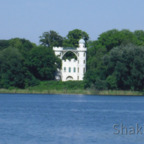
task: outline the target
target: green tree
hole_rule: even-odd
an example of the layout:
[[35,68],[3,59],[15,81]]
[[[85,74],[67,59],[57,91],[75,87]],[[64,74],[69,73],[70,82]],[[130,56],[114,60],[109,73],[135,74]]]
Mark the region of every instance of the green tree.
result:
[[144,46],[144,31],[140,30],[138,30],[134,32],[135,37],[136,35],[137,41],[137,45],[139,45]]
[[120,46],[122,44],[126,44],[124,45],[131,43],[136,44],[136,38],[134,34],[128,30],[125,30],[119,31],[115,29],[111,30],[110,30],[101,34],[98,39],[98,42],[102,44],[101,45],[105,46],[107,50],[108,51],[109,51],[113,48],[117,46]]
[[[123,89],[130,90],[128,89],[135,90],[143,90],[144,86],[144,74],[143,76],[144,70],[144,61],[143,63],[144,55],[144,47],[137,46],[130,44],[129,45],[123,46],[122,45],[118,47],[111,50],[109,56],[108,54],[107,63],[105,63],[105,64],[107,68],[107,82],[110,82],[109,77],[114,79],[116,78],[117,84],[118,89]],[[113,77],[114,75],[115,77],[115,78]],[[115,84],[115,79],[114,81]]]
[[10,46],[9,41],[10,40],[0,40],[0,50],[2,50]]
[[[136,45],[142,45],[143,32],[142,31],[134,32],[135,33],[128,31],[130,30],[123,30],[119,31],[115,29],[102,33],[99,37],[98,40],[94,41],[90,41],[88,42],[87,59],[87,71],[85,75],[85,79],[87,87],[88,86],[95,85],[97,80],[99,82],[101,81],[99,80],[106,81],[108,89],[118,89],[116,88],[125,89],[131,89],[130,84],[129,86],[130,80],[130,78],[126,77],[129,73],[129,68],[123,61],[131,57],[129,56],[130,52],[125,52],[125,58],[122,57],[121,54],[122,53],[121,46],[124,47],[130,47],[127,45],[131,44]],[[90,76],[92,71],[94,76]],[[121,78],[122,76],[124,80],[125,79],[127,80],[123,81]],[[129,60],[127,64],[131,63]],[[117,49],[114,48],[117,47]]]
[[48,49],[49,48],[42,46],[38,46],[40,47],[36,47],[32,49],[29,53],[27,58],[27,62],[26,63],[29,70],[37,79],[42,80],[54,80],[55,76],[56,70],[61,67],[61,60],[56,57],[53,51],[54,50]]
[[63,43],[64,48],[65,47],[78,47],[78,41],[82,38],[86,41],[86,45],[87,47],[87,42],[89,39],[89,35],[85,32],[81,30],[77,29],[75,29],[71,31],[70,30]]
[[0,52],[0,87],[7,88],[12,87],[16,87],[23,88],[27,86],[34,85],[38,84],[38,82],[27,69],[24,64],[24,60],[22,55],[21,54],[18,49],[10,47],[5,49],[1,51]]
[[10,39],[9,42],[10,46],[14,48],[17,48],[20,52],[21,53],[24,55],[26,55],[28,51],[30,51],[34,46],[35,48],[36,44],[30,42],[29,40],[17,38],[13,38],[15,39]]
[[54,46],[62,46],[63,42],[63,37],[61,36],[56,32],[52,30],[48,31],[50,32],[45,32],[41,35],[43,36],[40,36],[40,42],[42,46],[51,47],[52,48]]
[[110,89],[117,89],[117,80],[115,75],[110,75],[106,78],[107,88]]

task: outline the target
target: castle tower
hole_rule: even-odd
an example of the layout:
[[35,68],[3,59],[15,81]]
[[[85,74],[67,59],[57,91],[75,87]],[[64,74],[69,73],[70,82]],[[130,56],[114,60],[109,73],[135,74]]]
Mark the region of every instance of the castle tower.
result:
[[85,46],[85,41],[82,39],[80,39],[79,42],[79,47],[77,48],[78,54],[78,78],[76,79],[81,80],[83,80],[84,75],[86,71],[86,54],[87,48]]

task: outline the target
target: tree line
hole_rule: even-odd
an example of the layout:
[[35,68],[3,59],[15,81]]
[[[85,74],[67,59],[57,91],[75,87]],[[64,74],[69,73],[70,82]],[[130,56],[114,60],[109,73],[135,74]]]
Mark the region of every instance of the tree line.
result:
[[115,29],[108,31],[101,34],[97,40],[89,42],[88,47],[87,68],[87,72],[85,76],[85,87],[91,87],[95,89],[108,89],[129,90],[143,90],[144,88],[144,60],[143,62],[144,54],[144,31],[140,30],[139,30],[132,32],[128,30],[123,30],[119,31]]
[[[66,37],[63,37],[56,32],[51,30],[52,31],[44,32],[40,37],[40,45],[36,45],[28,40],[17,38],[12,39],[8,40],[0,40],[0,88],[8,88],[12,87],[25,88],[31,86],[37,85],[41,81],[47,81],[55,79],[55,75],[57,68],[61,68],[61,60],[55,56],[54,52],[52,49],[53,46],[72,47],[78,47],[78,43],[79,39],[83,38],[86,42],[87,52],[87,71],[84,78],[84,84],[85,88],[91,88],[100,90],[107,89],[130,90],[144,90],[144,31],[139,30],[132,32],[128,30],[122,30],[120,31],[115,29],[107,31],[99,35],[98,39],[93,41],[89,39],[89,35],[84,31],[78,29],[74,29],[76,30],[69,31]],[[72,57],[71,53],[67,53],[68,57]]]

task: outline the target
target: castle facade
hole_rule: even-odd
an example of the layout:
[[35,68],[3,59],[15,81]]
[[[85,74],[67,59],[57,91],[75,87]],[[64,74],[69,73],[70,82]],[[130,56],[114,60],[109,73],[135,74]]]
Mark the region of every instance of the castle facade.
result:
[[[65,81],[72,80],[76,81],[83,80],[85,72],[86,72],[86,56],[87,48],[85,46],[85,41],[82,39],[80,39],[79,42],[79,47],[77,48],[69,48],[57,47],[53,47],[53,49],[55,53],[55,55],[59,57],[62,61],[62,69],[57,69],[57,70],[56,77],[55,75],[56,80],[60,80]],[[64,55],[68,52],[71,52],[75,54],[77,58],[77,60],[73,59],[68,60],[70,59],[63,60]]]

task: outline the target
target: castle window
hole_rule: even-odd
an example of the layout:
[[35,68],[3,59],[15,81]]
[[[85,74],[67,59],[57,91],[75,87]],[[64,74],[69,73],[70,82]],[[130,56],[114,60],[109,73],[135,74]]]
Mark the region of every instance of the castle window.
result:
[[85,60],[83,62],[85,65]]
[[69,72],[71,72],[71,68],[69,66]]
[[74,66],[74,72],[76,72],[76,68]]
[[79,67],[78,69],[78,74],[79,72]]
[[85,68],[83,68],[83,73],[85,73]]
[[64,72],[66,72],[66,67],[64,67]]
[[85,51],[83,55],[85,58]]

